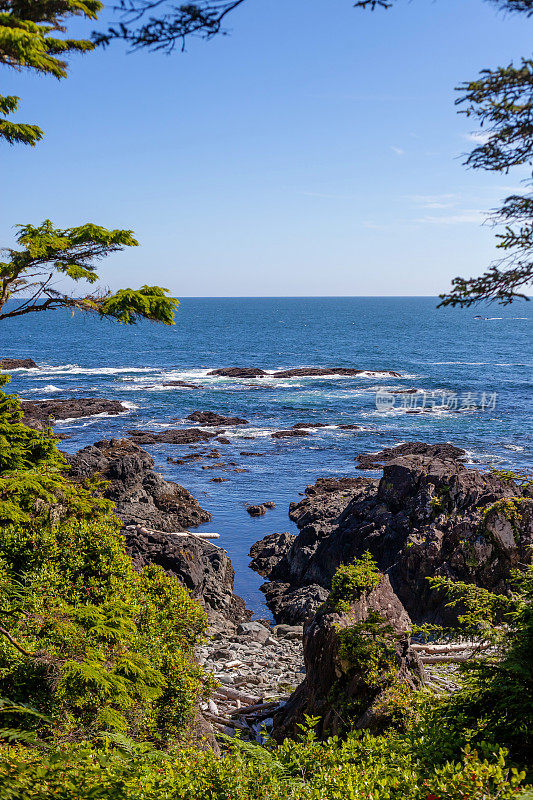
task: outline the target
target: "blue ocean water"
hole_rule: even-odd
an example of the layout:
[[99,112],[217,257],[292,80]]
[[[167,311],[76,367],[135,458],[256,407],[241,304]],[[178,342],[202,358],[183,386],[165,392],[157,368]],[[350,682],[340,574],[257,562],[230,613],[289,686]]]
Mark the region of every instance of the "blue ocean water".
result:
[[[531,402],[532,314],[529,303],[468,309],[436,309],[435,298],[193,298],[182,300],[175,327],[167,328],[146,323],[130,328],[60,311],[2,322],[0,352],[3,357],[32,357],[44,369],[12,371],[11,389],[25,399],[92,396],[120,399],[130,410],[119,417],[97,417],[59,423],[56,429],[71,436],[60,445],[69,452],[100,439],[120,436],[134,428],[162,429],[184,425],[183,418],[194,410],[208,410],[245,417],[250,425],[225,429],[231,444],[215,444],[223,462],[233,461],[246,472],[201,469],[209,460],[178,465],[167,463],[167,456],[178,458],[193,448],[159,444],[147,447],[163,474],[188,488],[214,518],[204,529],[221,533],[220,544],[227,549],[237,572],[236,589],[260,616],[266,613],[259,587],[261,579],[249,570],[247,554],[252,543],[268,533],[295,528],[286,515],[290,501],[297,501],[305,486],[320,476],[356,474],[354,456],[404,441],[451,442],[468,450],[470,464],[524,470],[533,467]],[[210,368],[251,365],[272,371],[301,366],[354,367],[368,371],[357,377],[232,379],[206,376]],[[377,411],[376,390],[394,391],[413,388],[427,392],[426,401],[441,403],[444,393],[456,398],[457,411],[408,414],[414,394],[394,394],[394,406],[385,412]],[[269,434],[300,422],[326,423],[304,438],[274,440]],[[251,519],[244,506],[272,499],[277,507],[263,518]],[[197,383],[197,391],[162,386],[169,379]],[[376,369],[399,371],[401,378],[374,376]],[[225,483],[211,483],[214,474],[230,479]],[[341,424],[358,424],[359,430],[341,430]],[[263,455],[240,455],[248,450]]]

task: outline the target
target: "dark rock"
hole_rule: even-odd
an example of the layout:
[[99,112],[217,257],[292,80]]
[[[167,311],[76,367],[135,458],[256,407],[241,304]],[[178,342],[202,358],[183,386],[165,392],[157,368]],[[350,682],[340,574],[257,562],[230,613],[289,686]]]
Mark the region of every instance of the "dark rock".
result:
[[294,534],[286,533],[274,533],[266,536],[251,547],[249,554],[252,560],[250,564],[250,568],[262,576],[271,579],[275,576],[274,570],[284,556],[290,548],[296,537]]
[[168,381],[162,384],[165,387],[174,387],[188,389],[199,389],[204,387],[199,386],[201,385],[188,383],[180,380],[175,380],[171,381]]
[[271,433],[272,438],[276,438],[278,439],[283,438],[300,437],[309,436],[310,434],[308,431],[299,429],[292,429],[288,430],[282,430]]
[[256,368],[242,368],[233,367],[229,368],[222,368],[210,371],[207,375],[212,376],[219,376],[243,378],[263,377],[268,374],[264,370]]
[[250,516],[255,517],[265,515],[267,508],[263,505],[250,505],[246,509]]
[[220,483],[224,482],[228,482],[229,480],[228,478],[220,477],[218,476],[213,478],[208,482]]
[[384,576],[380,585],[371,592],[364,592],[361,598],[351,603],[346,612],[338,610],[329,603],[320,608],[304,632],[304,656],[307,676],[274,719],[273,736],[279,740],[297,735],[299,724],[304,722],[306,715],[320,718],[316,729],[319,736],[341,734],[352,728],[366,728],[380,734],[391,722],[387,714],[387,685],[389,681],[388,668],[383,667],[383,680],[370,678],[365,661],[347,660],[340,651],[342,632],[377,615],[392,629],[385,640],[389,651],[389,660],[397,681],[413,690],[421,687],[425,678],[423,667],[410,644],[410,618],[391,588],[388,578]]
[[265,515],[266,511],[275,508],[275,503],[272,501],[268,501],[261,504],[251,505],[247,507],[247,510],[250,515],[254,517]]
[[420,442],[406,442],[397,446],[389,448],[385,448],[377,453],[361,454],[356,457],[359,469],[369,469],[373,470],[380,469],[384,464],[389,462],[402,456],[419,455],[441,459],[463,460],[466,454],[465,450],[448,443],[434,444],[428,444]]
[[38,365],[30,358],[24,359],[2,358],[4,359],[0,359],[0,369],[4,370],[17,369],[39,369]]
[[111,439],[100,441],[66,457],[70,465],[69,476],[75,480],[83,480],[97,473],[110,483],[104,491],[104,495],[116,504],[116,514],[127,524],[140,524],[164,531],[179,531],[209,521],[212,516],[201,508],[193,496],[179,484],[165,480],[154,468],[154,461],[148,453],[128,440]]
[[273,627],[273,632],[278,638],[295,639],[303,639],[303,626],[293,626],[280,624]]
[[208,426],[231,425],[249,424],[247,420],[237,417],[222,416],[214,412],[206,411],[195,411],[186,417],[186,419],[195,422]]
[[[518,565],[531,563],[533,550],[533,500],[513,482],[466,468],[461,461],[435,459],[422,456],[404,456],[385,465],[381,481],[361,478],[342,481],[322,480],[307,488],[305,498],[297,504],[291,504],[289,515],[301,531],[271,571],[279,585],[265,591],[269,605],[278,622],[298,622],[297,617],[283,618],[287,606],[292,616],[295,607],[290,595],[295,591],[317,585],[329,591],[334,573],[341,563],[348,563],[368,550],[374,557],[380,570],[388,574],[394,591],[415,622],[455,623],[457,611],[447,608],[445,597],[430,588],[427,578],[440,575],[480,586],[497,593],[508,593],[511,573]],[[515,497],[516,511],[513,518],[504,502]]]
[[294,429],[302,429],[311,428],[309,429],[318,428],[323,428],[327,426],[323,423],[305,423],[301,422],[303,423],[296,423],[291,427]]
[[263,585],[259,588],[265,595],[266,602],[273,615],[276,622],[280,624],[299,625],[310,619],[329,595],[329,591],[318,584],[311,584],[295,588],[291,583],[274,580]]
[[356,430],[360,429],[360,426],[355,424],[340,424],[338,427],[343,430]]
[[234,624],[250,619],[252,613],[246,609],[244,600],[233,593],[234,571],[230,560],[225,551],[207,542],[189,537],[180,537],[162,533],[141,532],[125,529],[126,545],[135,567],[140,570],[149,563],[159,564],[166,572],[176,577],[205,608],[211,621],[224,624],[228,621]]
[[97,398],[62,398],[37,401],[22,401],[22,409],[24,413],[23,422],[31,427],[41,429],[45,427],[50,417],[54,420],[75,419],[101,414],[116,415],[127,413],[128,409],[120,401]]
[[199,428],[188,428],[186,429],[168,429],[160,433],[149,431],[145,431],[138,429],[128,431],[133,442],[140,445],[160,443],[164,443],[176,445],[185,445],[193,443],[205,442],[216,437],[216,433],[203,430]]
[[240,454],[242,456],[264,456],[267,454],[263,453],[250,451],[241,451]]
[[330,368],[308,367],[300,367],[276,372],[272,377],[285,378],[291,377],[322,376],[336,375],[341,376],[356,376],[362,373],[370,372],[377,377],[402,377],[399,373],[388,370],[366,370],[350,368]]
[[225,444],[229,444],[232,442],[227,438],[218,436],[216,439],[219,443]]

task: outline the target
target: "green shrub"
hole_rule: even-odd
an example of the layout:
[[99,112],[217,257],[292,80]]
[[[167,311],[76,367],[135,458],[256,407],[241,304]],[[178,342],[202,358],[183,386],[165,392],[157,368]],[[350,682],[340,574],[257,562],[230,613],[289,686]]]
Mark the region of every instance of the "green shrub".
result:
[[[116,731],[162,743],[186,734],[198,697],[207,693],[211,684],[194,660],[194,650],[207,631],[206,615],[177,581],[155,565],[136,573],[126,552],[120,522],[108,512],[112,504],[95,495],[97,480],[82,485],[67,481],[64,461],[49,430],[40,433],[20,423],[20,405],[16,398],[0,393],[0,697],[16,704],[29,704],[48,719],[27,715],[22,722],[37,729],[40,739],[77,741],[97,736],[103,731]],[[14,712],[4,709],[2,727],[12,724]]]
[[365,552],[359,559],[355,559],[351,564],[340,564],[332,579],[332,588],[328,599],[338,610],[348,610],[350,603],[359,599],[364,592],[369,592],[375,589],[380,585],[382,577],[376,566],[375,562],[369,552]]

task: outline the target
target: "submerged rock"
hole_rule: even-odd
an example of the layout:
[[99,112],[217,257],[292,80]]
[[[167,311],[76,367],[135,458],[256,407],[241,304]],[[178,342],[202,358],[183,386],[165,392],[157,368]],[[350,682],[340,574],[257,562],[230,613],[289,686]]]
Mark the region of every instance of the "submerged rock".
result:
[[258,368],[248,367],[241,368],[235,367],[228,368],[221,368],[213,370],[208,373],[209,376],[218,376],[244,378],[263,377],[268,374],[263,370]]
[[292,429],[276,431],[271,434],[272,438],[278,438],[276,439],[284,438],[299,437],[310,436],[309,431],[300,429]]
[[184,488],[178,484],[164,479],[155,469],[154,460],[146,451],[128,440],[104,439],[66,457],[70,465],[69,476],[75,480],[82,480],[98,473],[109,483],[103,494],[115,503],[117,516],[127,524],[141,524],[163,531],[181,531],[211,520],[211,515],[202,509],[194,497]]

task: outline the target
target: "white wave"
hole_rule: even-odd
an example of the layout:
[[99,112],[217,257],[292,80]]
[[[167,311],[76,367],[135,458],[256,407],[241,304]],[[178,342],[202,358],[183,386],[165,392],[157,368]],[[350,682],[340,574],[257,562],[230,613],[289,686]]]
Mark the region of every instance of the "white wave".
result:
[[[105,412],[73,418],[57,419],[54,422],[54,426],[76,423],[81,420],[96,420],[100,418],[115,418],[122,417],[130,413],[132,409],[128,408],[127,410],[118,414],[112,414]],[[138,408],[138,406],[132,406],[134,408]],[[123,405],[127,405],[124,402]]]
[[120,401],[121,403],[126,409],[131,410],[136,410],[140,407],[139,406],[135,404],[128,401]]
[[508,445],[503,445],[504,448],[513,451],[519,452],[523,452],[524,451],[524,447],[516,445],[506,444]]
[[159,368],[147,367],[143,368],[137,367],[85,367],[75,364],[69,364],[56,366],[43,364],[39,370],[31,370],[40,374],[50,374],[65,375],[69,374],[76,375],[110,375],[126,373],[135,373],[158,372]]
[[52,384],[50,384],[34,389],[28,390],[29,392],[34,393],[51,393],[63,391],[62,388],[56,386]]

